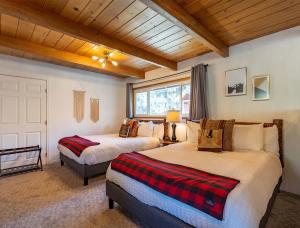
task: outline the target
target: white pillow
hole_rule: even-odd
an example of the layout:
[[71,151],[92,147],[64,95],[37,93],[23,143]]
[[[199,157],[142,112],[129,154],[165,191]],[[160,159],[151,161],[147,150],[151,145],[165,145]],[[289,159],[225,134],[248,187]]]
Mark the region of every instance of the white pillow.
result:
[[[186,136],[187,132],[186,125],[185,123],[176,123],[176,128],[175,132],[177,141],[178,139],[181,143],[182,142],[186,141]],[[172,127],[172,123],[169,123],[168,130],[169,131],[168,134],[171,140],[173,130]]]
[[153,123],[151,120],[150,122],[140,123],[139,124],[137,136],[144,137],[152,137],[153,135]]
[[233,132],[233,149],[236,150],[251,150],[258,151],[263,150],[264,143],[263,124],[256,124],[252,125],[234,125]]
[[264,150],[270,152],[274,153],[279,156],[279,150],[278,133],[278,129],[276,125],[274,125],[271,127],[264,128]]
[[193,122],[189,121],[187,123],[187,141],[190,143],[197,144],[198,142],[198,131],[200,128],[200,124],[198,123]]
[[153,133],[153,137],[154,137],[158,138],[162,140],[164,135],[164,124],[154,124]]

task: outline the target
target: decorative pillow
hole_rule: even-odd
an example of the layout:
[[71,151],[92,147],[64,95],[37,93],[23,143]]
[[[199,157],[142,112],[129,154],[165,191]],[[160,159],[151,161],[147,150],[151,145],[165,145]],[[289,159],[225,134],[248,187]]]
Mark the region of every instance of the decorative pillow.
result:
[[119,136],[125,138],[129,136],[130,126],[131,125],[126,124],[122,124],[119,132]]
[[187,123],[187,140],[188,142],[193,144],[197,144],[198,140],[198,132],[200,128],[200,124],[198,123],[193,122],[189,121]]
[[152,137],[153,135],[153,123],[151,120],[150,122],[142,123],[139,124],[138,131],[137,135],[141,137]]
[[235,125],[233,129],[233,149],[236,150],[251,150],[258,151],[263,150],[264,141],[263,128],[263,124],[254,124],[252,125]]
[[130,126],[129,135],[129,137],[135,137],[137,136],[138,128],[138,121],[134,119],[128,119],[126,123],[127,124]]
[[231,120],[225,120],[224,122],[223,139],[223,151],[232,151],[233,149],[233,144],[232,140],[233,134],[233,130],[235,122],[235,120],[233,119]]
[[266,151],[274,153],[278,156],[279,156],[279,150],[278,133],[278,129],[276,125],[275,125],[271,127],[267,127],[263,129],[264,133],[264,151]]
[[200,123],[201,127],[205,129],[223,129],[223,135],[222,150],[227,151],[231,151],[233,150],[232,143],[232,137],[233,129],[235,122],[235,120],[234,119],[230,120],[216,120],[206,119],[202,119]]
[[160,124],[154,124],[153,133],[153,137],[155,137],[161,140],[163,139],[164,135],[164,124],[162,123]]
[[210,129],[201,129],[200,131],[199,129],[198,144],[198,150],[200,151],[204,151],[221,152],[223,143],[222,144],[223,136],[223,129],[216,129],[218,130]]

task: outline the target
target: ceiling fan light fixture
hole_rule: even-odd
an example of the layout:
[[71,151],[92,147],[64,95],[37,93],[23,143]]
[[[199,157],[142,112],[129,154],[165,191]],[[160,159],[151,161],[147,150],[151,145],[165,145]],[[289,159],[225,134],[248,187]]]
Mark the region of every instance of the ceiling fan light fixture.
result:
[[104,61],[102,64],[102,68],[105,68],[106,64]]
[[105,59],[104,58],[100,58],[99,61],[100,63],[104,63]]
[[117,66],[119,64],[117,62],[112,60],[113,61],[111,61],[114,66]]
[[98,58],[98,56],[92,56],[92,60],[96,61]]

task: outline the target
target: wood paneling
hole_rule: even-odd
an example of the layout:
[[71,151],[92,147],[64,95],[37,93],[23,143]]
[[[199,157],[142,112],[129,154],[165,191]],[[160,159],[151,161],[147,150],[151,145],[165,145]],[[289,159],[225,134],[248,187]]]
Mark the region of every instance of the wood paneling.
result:
[[173,69],[177,69],[177,63],[150,52],[133,45],[120,41],[120,40],[104,34],[86,26],[81,25],[71,20],[67,19],[49,11],[44,10],[40,8],[37,8],[33,5],[28,4],[24,5],[21,0],[10,1],[8,0],[2,0],[0,3],[0,10],[2,13],[4,12],[16,17],[30,21],[30,22],[45,26],[47,28],[73,36],[79,39],[99,45],[103,45],[140,58],[157,65]]
[[219,38],[209,31],[209,29],[196,19],[193,16],[174,0],[154,0],[150,1],[146,0],[141,0],[150,7],[185,30],[187,31],[196,38],[202,43],[213,51],[224,57],[228,57],[228,47]]
[[209,26],[211,32],[213,33],[226,43],[227,45],[231,45],[239,43],[269,34],[295,26],[300,25],[300,2],[297,0],[253,0],[250,1],[246,0],[217,1],[209,0],[201,1],[177,0],[177,2],[202,23],[206,26]]
[[[122,65],[141,70],[150,70],[162,65],[176,69],[176,62],[203,54],[210,51],[188,28],[184,28],[159,10],[154,10],[139,0],[28,0],[25,5],[22,0],[1,0],[0,5],[2,14],[0,18],[1,34],[7,36],[53,48],[57,50],[89,58],[93,55],[101,56],[105,50],[116,52],[114,59]],[[228,46],[256,38],[295,26],[300,25],[300,2],[295,0],[173,0],[153,0],[156,2],[173,4],[177,2],[181,9],[171,14],[177,14],[183,10],[195,19],[212,34]],[[6,50],[1,46],[1,53],[10,53],[21,56],[29,56],[21,51],[13,49]],[[24,8],[33,10],[29,15],[22,12]],[[16,6],[13,9],[6,6]],[[83,35],[88,31],[88,37]],[[35,12],[34,20],[31,18]],[[194,26],[193,22],[190,27]]]
[[59,51],[56,49],[36,44],[26,41],[18,39],[5,36],[0,36],[0,45],[3,49],[7,48],[7,51],[14,50],[18,52],[23,52],[24,56],[35,59],[53,63],[87,70],[97,72],[122,76],[129,76],[133,77],[144,78],[144,72],[139,70],[123,66],[114,67],[108,64],[105,68],[102,68],[98,62],[93,62],[90,58],[63,51]]

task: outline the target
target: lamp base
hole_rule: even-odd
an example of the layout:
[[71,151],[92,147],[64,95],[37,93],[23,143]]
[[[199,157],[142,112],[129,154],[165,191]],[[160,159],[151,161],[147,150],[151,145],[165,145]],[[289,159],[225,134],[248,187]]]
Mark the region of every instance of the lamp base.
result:
[[171,141],[176,142],[177,141],[176,138],[176,132],[175,134],[176,130],[176,125],[173,121],[172,128],[172,136]]

